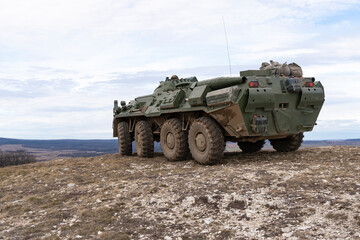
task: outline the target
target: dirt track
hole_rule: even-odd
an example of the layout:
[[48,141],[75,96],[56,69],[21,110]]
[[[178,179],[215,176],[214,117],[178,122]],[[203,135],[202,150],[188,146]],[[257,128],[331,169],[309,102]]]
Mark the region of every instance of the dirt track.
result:
[[152,159],[142,159],[135,157],[120,158],[116,155],[107,155],[98,157],[57,160],[22,166],[2,168],[0,172],[0,239],[90,239],[257,239],[261,238],[278,239],[360,239],[360,147],[321,147],[302,149],[294,153],[279,153],[272,151],[262,151],[256,154],[226,153],[221,163],[213,166],[202,166],[190,161],[168,163],[161,154]]

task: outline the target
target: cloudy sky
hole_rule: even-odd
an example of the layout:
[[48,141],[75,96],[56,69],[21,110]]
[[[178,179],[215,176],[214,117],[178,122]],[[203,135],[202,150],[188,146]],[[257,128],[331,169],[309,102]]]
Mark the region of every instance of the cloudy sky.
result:
[[179,0],[175,1],[159,0],[0,0],[0,137],[32,139],[58,139],[69,138],[92,139],[106,139],[112,137],[112,108],[114,99],[130,101],[134,97],[151,93],[160,81],[173,74],[185,77],[196,75],[200,80],[212,77],[229,75],[228,59],[222,17],[226,22],[233,77],[241,70],[258,68],[262,62],[272,59],[281,62],[296,62],[301,65],[305,76],[313,76],[322,82],[326,90],[326,101],[314,131],[306,134],[306,139],[339,139],[360,138],[360,1],[319,0],[315,1],[281,0],[246,1],[230,0]]

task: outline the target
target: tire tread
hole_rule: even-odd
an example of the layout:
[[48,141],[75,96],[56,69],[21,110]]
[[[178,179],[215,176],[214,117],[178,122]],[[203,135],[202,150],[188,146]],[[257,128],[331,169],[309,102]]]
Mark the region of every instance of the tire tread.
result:
[[[170,161],[177,161],[184,160],[188,157],[189,153],[188,141],[187,132],[182,130],[182,124],[180,120],[176,118],[172,118],[170,119],[169,119],[163,124],[162,129],[168,125],[172,130],[173,128],[175,132],[174,137],[175,135],[175,146],[179,146],[175,149],[175,153],[170,156],[163,151],[164,154],[166,158]],[[160,140],[161,144],[164,142]]]
[[270,142],[274,149],[279,152],[287,152],[296,151],[301,145],[303,141],[303,137],[304,137],[303,133],[298,133],[300,134],[295,134],[297,135],[286,137],[288,138],[270,140]]
[[128,123],[126,122],[119,122],[117,128],[118,140],[119,154],[122,156],[128,156],[132,155],[132,143],[131,136],[129,130]]
[[[221,160],[225,151],[224,137],[221,129],[216,122],[212,119],[208,117],[200,117],[192,124],[197,124],[201,125],[205,128],[210,140],[210,147],[208,155],[205,161],[200,161],[196,159],[196,155],[192,152],[193,157],[198,163],[203,164],[213,164]],[[189,142],[189,147],[190,145],[190,140]],[[191,132],[191,128],[190,126],[190,130]]]
[[135,136],[138,131],[138,134],[135,140],[136,140],[137,155],[140,157],[150,158],[153,157],[154,153],[154,143],[152,131],[151,127],[149,123],[145,121],[140,121],[136,123],[135,130]]
[[260,140],[253,143],[251,142],[238,142],[238,145],[241,150],[245,153],[253,153],[258,151],[262,149],[265,143],[265,140]]

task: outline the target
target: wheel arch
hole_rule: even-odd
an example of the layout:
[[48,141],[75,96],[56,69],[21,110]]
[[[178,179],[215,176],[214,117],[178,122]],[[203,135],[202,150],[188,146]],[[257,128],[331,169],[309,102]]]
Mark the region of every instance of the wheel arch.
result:
[[128,122],[128,119],[126,118],[117,118],[113,119],[113,137],[118,137],[117,129],[117,125],[121,122]]

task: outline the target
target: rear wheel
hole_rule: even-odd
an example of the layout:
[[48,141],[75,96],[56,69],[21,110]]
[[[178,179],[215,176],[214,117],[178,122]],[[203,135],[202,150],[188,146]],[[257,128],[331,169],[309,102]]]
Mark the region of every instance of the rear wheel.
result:
[[127,156],[132,155],[132,143],[131,136],[129,130],[128,123],[126,122],[119,122],[117,128],[118,142],[119,152],[121,156]]
[[154,149],[154,144],[153,135],[151,127],[149,123],[145,121],[140,121],[136,123],[135,130],[135,140],[137,155],[140,157],[146,157],[148,158],[153,157]]
[[174,118],[168,120],[162,125],[160,135],[160,142],[162,151],[165,157],[170,161],[175,161],[184,160],[188,155],[189,150],[188,146],[187,131],[182,131],[182,122],[178,119]]
[[198,163],[203,164],[212,164],[219,161],[223,156],[224,148],[225,150],[224,138],[223,134],[220,128],[216,122],[210,118],[206,117],[201,117],[191,124],[189,132],[188,140],[190,151],[193,157]]
[[279,152],[289,152],[297,150],[301,145],[304,137],[303,133],[301,133],[281,139],[276,139],[270,140],[270,142],[274,149]]
[[262,149],[265,143],[265,140],[260,140],[253,143],[251,142],[238,142],[238,145],[241,150],[245,153],[251,153],[256,152]]

